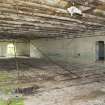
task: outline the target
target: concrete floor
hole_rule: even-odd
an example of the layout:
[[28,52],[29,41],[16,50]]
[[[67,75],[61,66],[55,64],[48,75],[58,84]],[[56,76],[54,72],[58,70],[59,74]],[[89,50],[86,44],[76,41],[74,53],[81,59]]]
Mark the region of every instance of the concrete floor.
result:
[[7,73],[11,78],[7,80],[0,80],[0,85],[4,87],[5,84],[5,86],[9,86],[11,85],[16,88],[16,86],[23,87],[34,86],[38,86],[39,88],[35,90],[34,95],[30,95],[24,96],[25,98],[25,105],[105,105],[105,67],[104,63],[85,64],[71,63],[70,64],[63,62],[57,62],[57,65],[48,61],[48,60],[41,59],[27,58],[19,59],[19,57],[16,61],[18,62],[19,66],[19,81],[17,86],[17,75],[16,66],[14,61],[16,60],[12,59],[7,60],[9,59],[0,60],[0,66],[1,74],[7,72]]

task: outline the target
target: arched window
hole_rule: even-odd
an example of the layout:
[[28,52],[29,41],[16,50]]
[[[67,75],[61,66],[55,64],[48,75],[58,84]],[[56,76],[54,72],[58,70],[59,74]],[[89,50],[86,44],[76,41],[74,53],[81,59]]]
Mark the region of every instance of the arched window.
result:
[[7,56],[10,57],[14,57],[15,55],[15,47],[13,43],[11,43],[7,45]]

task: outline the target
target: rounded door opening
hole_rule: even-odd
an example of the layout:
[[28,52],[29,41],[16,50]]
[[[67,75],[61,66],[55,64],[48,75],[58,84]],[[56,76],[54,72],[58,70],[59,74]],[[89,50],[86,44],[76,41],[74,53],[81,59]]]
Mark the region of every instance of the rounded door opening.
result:
[[14,57],[15,55],[15,47],[13,43],[11,43],[7,45],[7,57]]

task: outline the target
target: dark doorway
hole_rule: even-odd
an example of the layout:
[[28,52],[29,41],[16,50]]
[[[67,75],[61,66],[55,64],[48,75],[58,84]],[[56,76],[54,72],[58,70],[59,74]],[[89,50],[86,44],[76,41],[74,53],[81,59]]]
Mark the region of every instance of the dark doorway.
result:
[[98,60],[104,60],[105,56],[104,58],[104,41],[98,41]]

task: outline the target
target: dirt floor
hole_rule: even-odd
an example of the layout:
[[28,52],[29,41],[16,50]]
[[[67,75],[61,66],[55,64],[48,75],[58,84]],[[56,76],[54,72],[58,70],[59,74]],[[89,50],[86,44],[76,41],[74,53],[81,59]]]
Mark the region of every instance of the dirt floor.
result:
[[[0,60],[0,89],[10,89],[21,88],[34,87],[34,91],[33,94],[23,94],[24,96],[25,101],[25,105],[105,105],[105,64],[103,63],[87,64],[69,63],[61,62],[57,63],[53,62],[49,62],[49,60],[28,58],[20,59],[18,58],[17,60],[13,59],[4,59]],[[16,70],[16,61],[18,64],[19,71]],[[18,75],[19,73],[19,79],[18,77],[17,73]]]

